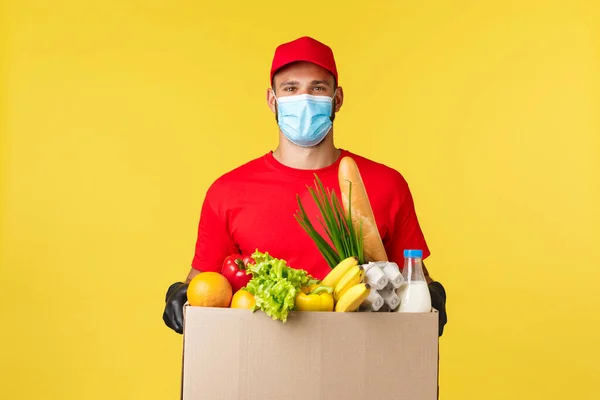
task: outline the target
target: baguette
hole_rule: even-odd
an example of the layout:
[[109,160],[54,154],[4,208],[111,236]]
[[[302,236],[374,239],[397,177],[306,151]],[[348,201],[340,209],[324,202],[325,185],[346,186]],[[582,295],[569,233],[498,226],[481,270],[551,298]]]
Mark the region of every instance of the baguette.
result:
[[[354,228],[358,230],[362,226],[363,250],[365,261],[388,261],[387,255],[381,238],[364,184],[356,163],[351,157],[346,156],[340,161],[338,172],[338,177],[341,193],[342,204],[347,213],[350,205],[349,200],[351,201],[351,217],[353,222]],[[350,182],[352,185],[351,199],[348,198],[350,186]]]

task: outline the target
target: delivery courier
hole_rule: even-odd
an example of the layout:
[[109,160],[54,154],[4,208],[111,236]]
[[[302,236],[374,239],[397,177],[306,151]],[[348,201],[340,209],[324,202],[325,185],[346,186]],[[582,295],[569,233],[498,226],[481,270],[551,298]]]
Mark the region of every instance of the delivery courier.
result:
[[263,311],[272,318],[285,323],[290,311],[351,312],[356,311],[396,311],[417,312],[432,307],[439,312],[439,337],[447,321],[445,308],[446,294],[442,284],[432,279],[422,261],[431,255],[418,220],[409,186],[401,174],[392,168],[335,146],[333,123],[345,100],[331,47],[309,37],[302,37],[276,47],[270,72],[270,86],[266,92],[267,103],[278,125],[279,141],[277,148],[222,175],[208,189],[201,210],[194,256],[186,281],[172,284],[167,291],[163,319],[167,326],[181,334],[184,328],[184,305],[241,308]]

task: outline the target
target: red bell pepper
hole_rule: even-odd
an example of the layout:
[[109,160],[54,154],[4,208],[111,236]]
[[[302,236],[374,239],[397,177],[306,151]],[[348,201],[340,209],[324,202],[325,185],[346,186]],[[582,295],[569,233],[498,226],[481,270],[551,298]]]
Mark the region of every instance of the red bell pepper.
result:
[[233,293],[236,292],[247,284],[253,276],[246,273],[247,268],[245,267],[249,264],[253,264],[255,263],[251,256],[243,256],[239,254],[234,254],[227,257],[224,261],[222,268],[222,275],[226,277],[232,286]]

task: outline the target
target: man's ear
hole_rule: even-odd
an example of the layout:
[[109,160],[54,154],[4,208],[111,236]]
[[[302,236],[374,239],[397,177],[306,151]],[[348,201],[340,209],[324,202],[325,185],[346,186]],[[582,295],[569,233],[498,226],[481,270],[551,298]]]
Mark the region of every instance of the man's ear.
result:
[[269,107],[273,113],[276,113],[276,97],[274,93],[272,88],[268,88],[270,89],[267,89],[267,102]]
[[336,106],[334,111],[337,112],[338,112],[343,104],[344,95],[343,92],[343,88],[340,86],[338,86],[336,90],[335,97],[335,104]]

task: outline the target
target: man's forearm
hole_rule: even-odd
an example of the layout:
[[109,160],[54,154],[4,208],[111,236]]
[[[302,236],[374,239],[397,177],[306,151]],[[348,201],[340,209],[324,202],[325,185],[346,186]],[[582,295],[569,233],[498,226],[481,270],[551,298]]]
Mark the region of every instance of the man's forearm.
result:
[[422,263],[424,276],[425,276],[426,281],[428,284],[434,281],[430,276],[428,271],[424,263]]
[[186,282],[184,282],[189,284],[192,279],[199,274],[202,272],[192,267],[186,279]]

